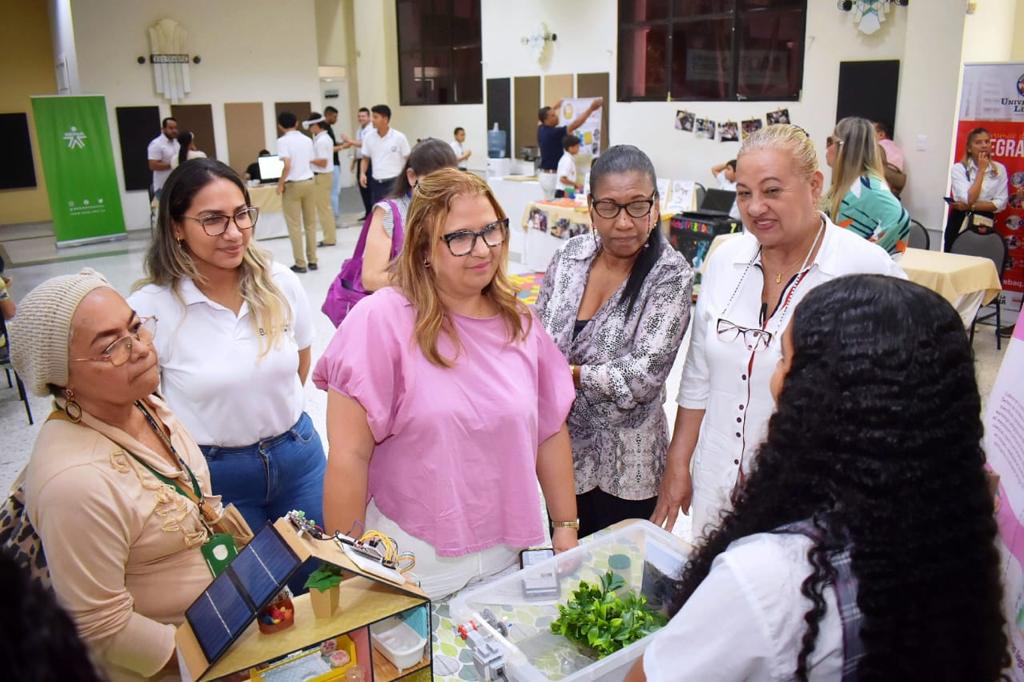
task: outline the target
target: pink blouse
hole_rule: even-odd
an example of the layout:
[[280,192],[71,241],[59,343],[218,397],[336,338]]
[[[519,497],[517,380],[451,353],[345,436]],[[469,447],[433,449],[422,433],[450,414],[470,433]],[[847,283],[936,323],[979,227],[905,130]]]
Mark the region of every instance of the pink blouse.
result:
[[[451,369],[429,363],[412,338],[416,311],[398,290],[386,287],[356,306],[340,327],[314,370],[313,381],[322,390],[332,389],[359,402],[365,410],[376,445],[370,462],[368,492],[382,513],[407,532],[433,545],[439,556],[460,556],[500,544],[525,548],[544,539],[536,466],[538,446],[561,429],[576,395],[566,360],[536,318],[525,341],[509,344],[507,327],[501,317],[478,319],[451,314],[461,347]],[[442,333],[438,346],[443,357],[455,358],[455,345]]]

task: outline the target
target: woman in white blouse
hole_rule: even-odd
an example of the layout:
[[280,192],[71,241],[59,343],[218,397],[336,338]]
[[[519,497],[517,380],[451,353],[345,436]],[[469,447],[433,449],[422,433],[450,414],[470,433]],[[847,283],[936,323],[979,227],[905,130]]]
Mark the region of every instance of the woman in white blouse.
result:
[[326,461],[320,439],[305,409],[303,387],[309,371],[313,326],[307,297],[295,274],[257,247],[252,237],[259,211],[252,206],[244,183],[231,168],[216,160],[198,159],[178,167],[169,177],[161,196],[157,231],[146,258],[146,277],[128,300],[140,316],[156,316],[161,322],[155,337],[165,398],[200,445],[210,468],[214,493],[235,504],[254,531],[296,508],[314,519],[322,519],[322,484]]
[[671,529],[679,512],[691,507],[694,539],[728,507],[734,490],[750,470],[754,454],[762,441],[774,403],[767,383],[780,357],[780,340],[795,306],[815,286],[841,275],[859,273],[904,274],[882,248],[836,226],[818,209],[824,181],[812,142],[802,129],[786,124],[769,126],[748,137],[738,152],[737,201],[746,230],[717,249],[706,265],[678,398],[679,407],[653,522]]
[[919,285],[885,276],[859,275],[829,281],[812,290],[797,308],[782,341],[782,356],[770,383],[778,404],[756,466],[737,496],[735,510],[693,551],[676,587],[669,624],[656,634],[627,679],[631,682],[780,681],[927,680],[931,682],[994,682],[1009,662],[993,499],[987,485],[978,392],[970,346],[955,310],[939,295]]
[[[991,135],[985,128],[975,128],[968,132],[965,155],[951,169],[951,186],[952,202],[944,237],[945,250],[950,251],[953,242],[963,228],[977,225],[993,229],[995,215],[1006,208],[1008,200],[1008,178],[1005,166],[991,158]],[[968,226],[963,219],[971,215]]]

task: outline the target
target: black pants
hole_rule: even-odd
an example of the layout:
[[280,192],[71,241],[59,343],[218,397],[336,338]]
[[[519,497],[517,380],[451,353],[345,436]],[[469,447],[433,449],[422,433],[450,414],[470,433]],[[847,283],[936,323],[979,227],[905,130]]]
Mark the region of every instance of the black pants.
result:
[[620,521],[634,518],[649,519],[655,510],[658,496],[642,500],[627,500],[617,497],[596,488],[588,492],[577,496],[577,511],[580,522],[579,536],[584,537]]
[[391,191],[396,178],[392,178],[381,180],[375,179],[368,179],[368,185],[371,190],[371,194],[372,206],[389,195]]
[[372,176],[372,165],[368,160],[367,167],[367,186],[365,187],[357,183],[364,208],[364,215],[368,215],[372,207],[372,202],[371,185],[373,177]]

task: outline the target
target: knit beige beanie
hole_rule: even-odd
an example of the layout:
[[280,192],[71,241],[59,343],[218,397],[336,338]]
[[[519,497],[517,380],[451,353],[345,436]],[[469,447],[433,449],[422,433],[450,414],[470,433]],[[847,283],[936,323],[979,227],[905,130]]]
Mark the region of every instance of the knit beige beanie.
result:
[[96,288],[111,286],[103,275],[90,268],[84,268],[77,274],[54,277],[37,286],[18,302],[17,314],[8,324],[11,340],[11,359],[16,371],[24,380],[29,390],[37,396],[49,395],[49,385],[65,387],[68,379],[70,332],[73,315],[83,298]]

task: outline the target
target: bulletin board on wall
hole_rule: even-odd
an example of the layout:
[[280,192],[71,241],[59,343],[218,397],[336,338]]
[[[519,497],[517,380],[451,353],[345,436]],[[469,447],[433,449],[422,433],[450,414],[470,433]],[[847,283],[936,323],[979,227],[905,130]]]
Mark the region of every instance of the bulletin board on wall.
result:
[[301,122],[305,120],[312,111],[310,102],[275,102],[275,123],[278,116],[283,112],[287,111],[292,113],[296,116],[299,123],[298,130],[303,133]]
[[250,103],[225,103],[225,122],[227,133],[228,158],[233,169],[241,175],[245,172],[249,164],[255,161],[260,150],[266,148],[263,105],[260,101]]
[[0,114],[0,148],[4,149],[4,163],[0,164],[0,189],[19,189],[36,187],[37,183],[27,114],[22,112]]
[[217,158],[218,154],[216,149],[213,126],[212,107],[208,104],[191,104],[187,105],[171,105],[171,114],[177,120],[179,133],[186,131],[193,133],[194,137],[194,143],[198,150],[203,152],[210,158]]
[[148,190],[152,179],[152,174],[148,164],[148,144],[161,133],[161,120],[160,111],[157,106],[140,106],[136,107],[119,107],[115,108],[125,187],[125,191]]
[[898,92],[900,61],[896,60],[875,60],[873,61],[846,61],[840,63],[837,103],[837,121],[848,116],[857,116],[894,125]]
[[513,156],[519,158],[523,147],[536,147],[538,143],[537,139],[538,111],[541,106],[541,78],[536,75],[526,77],[516,77],[513,84],[515,108],[514,117]]
[[572,74],[554,74],[544,76],[544,91],[542,99],[544,106],[552,106],[557,102],[563,99],[569,99],[574,97],[574,78]]

